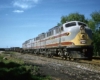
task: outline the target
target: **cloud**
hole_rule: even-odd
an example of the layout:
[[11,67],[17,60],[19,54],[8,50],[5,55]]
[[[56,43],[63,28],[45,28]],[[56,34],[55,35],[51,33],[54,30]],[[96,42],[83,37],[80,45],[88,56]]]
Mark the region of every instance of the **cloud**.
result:
[[25,11],[21,10],[15,10],[12,12],[19,13],[23,13]]
[[13,5],[14,7],[18,7],[22,9],[28,9],[33,7],[40,1],[38,0],[14,0]]
[[31,6],[24,3],[15,2],[14,5],[14,6],[19,7],[23,9],[26,9],[31,7]]

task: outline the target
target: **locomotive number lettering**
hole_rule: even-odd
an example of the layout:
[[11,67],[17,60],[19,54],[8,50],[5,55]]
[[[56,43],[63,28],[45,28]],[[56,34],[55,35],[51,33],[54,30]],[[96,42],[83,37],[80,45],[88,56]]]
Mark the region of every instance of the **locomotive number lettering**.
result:
[[86,40],[80,40],[81,45],[82,44],[86,44]]

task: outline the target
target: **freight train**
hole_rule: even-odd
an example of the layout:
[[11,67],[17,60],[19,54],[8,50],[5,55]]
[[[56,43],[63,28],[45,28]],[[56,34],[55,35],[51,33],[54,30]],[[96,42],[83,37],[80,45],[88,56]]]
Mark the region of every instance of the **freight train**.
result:
[[70,60],[71,59],[90,59],[91,61],[93,53],[92,38],[92,31],[88,26],[88,25],[83,22],[79,21],[70,21],[65,23],[60,26],[56,26],[50,29],[46,32],[40,34],[36,37],[28,40],[23,43],[22,45],[22,49],[27,52],[31,52],[35,54],[41,54],[49,57],[58,56],[62,56],[60,57],[68,59],[67,58]]

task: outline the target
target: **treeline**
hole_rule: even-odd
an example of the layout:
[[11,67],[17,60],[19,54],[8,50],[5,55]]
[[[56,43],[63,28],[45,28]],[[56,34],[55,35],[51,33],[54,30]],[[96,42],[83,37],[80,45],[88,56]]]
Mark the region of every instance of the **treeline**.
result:
[[68,15],[64,16],[61,17],[61,21],[56,25],[60,25],[66,22],[67,21],[74,21],[75,20],[85,22],[87,25],[88,23],[88,26],[92,29],[93,33],[93,44],[92,44],[94,48],[94,56],[100,56],[100,11],[94,11],[96,12],[92,12],[91,15],[90,13],[91,19],[86,18],[83,14],[76,13],[72,13]]

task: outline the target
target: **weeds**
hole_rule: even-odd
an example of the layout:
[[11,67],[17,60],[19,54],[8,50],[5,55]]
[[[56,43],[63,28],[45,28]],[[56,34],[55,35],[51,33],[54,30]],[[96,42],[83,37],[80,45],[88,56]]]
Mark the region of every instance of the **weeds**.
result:
[[[10,57],[7,59],[3,59],[5,56],[6,58],[5,54],[7,54],[7,52],[2,54],[4,54],[4,55],[0,55],[0,80],[50,80],[52,79],[48,76],[44,76],[46,77],[38,75],[39,73],[39,67],[38,66],[26,65],[23,63],[25,62],[19,59],[16,59],[12,57]],[[8,52],[10,53],[8,54],[14,54],[12,53]]]

